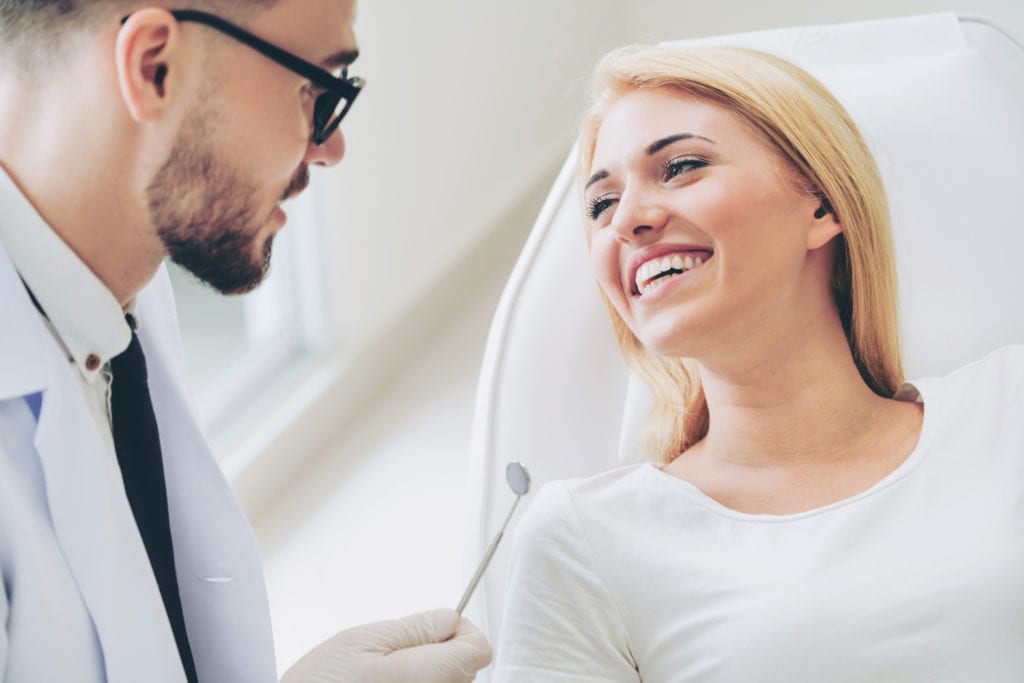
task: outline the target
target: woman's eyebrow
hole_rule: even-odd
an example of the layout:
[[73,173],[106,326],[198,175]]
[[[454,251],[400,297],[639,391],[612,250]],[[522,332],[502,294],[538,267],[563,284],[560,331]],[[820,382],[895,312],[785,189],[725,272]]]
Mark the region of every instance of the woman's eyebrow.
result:
[[604,170],[600,170],[593,174],[588,180],[586,184],[584,189],[589,188],[593,184],[598,181],[609,177],[608,171]]
[[645,150],[648,156],[655,154],[667,146],[681,140],[694,139],[703,140],[712,144],[716,144],[712,140],[700,135],[692,133],[679,133],[662,138],[650,144]]
[[[702,140],[715,145],[714,141],[701,135],[690,133],[679,133],[659,139],[647,146],[644,151],[647,156],[653,155],[670,145],[681,140],[696,139]],[[601,170],[594,173],[588,180],[584,188],[588,188],[594,183],[610,176],[607,170]]]

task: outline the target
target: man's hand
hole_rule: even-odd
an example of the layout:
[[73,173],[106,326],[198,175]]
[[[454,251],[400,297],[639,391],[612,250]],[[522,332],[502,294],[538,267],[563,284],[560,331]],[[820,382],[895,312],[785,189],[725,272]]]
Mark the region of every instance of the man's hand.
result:
[[493,653],[486,639],[478,629],[449,609],[439,609],[394,620],[374,623],[342,631],[310,651],[285,674],[281,683],[467,683],[475,678],[475,674],[490,662]]

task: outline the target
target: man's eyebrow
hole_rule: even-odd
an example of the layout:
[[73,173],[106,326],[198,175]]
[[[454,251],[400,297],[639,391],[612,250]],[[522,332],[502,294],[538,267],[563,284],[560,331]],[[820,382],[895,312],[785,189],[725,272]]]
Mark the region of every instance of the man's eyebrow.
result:
[[692,133],[680,133],[662,138],[652,143],[645,149],[645,153],[649,156],[655,154],[667,146],[672,144],[681,140],[694,139],[699,139],[713,144],[715,142],[703,136]]
[[598,181],[609,177],[609,173],[605,170],[601,170],[593,174],[588,180],[586,184],[584,189],[589,188],[593,184]]
[[320,62],[321,66],[328,70],[350,65],[359,57],[359,49],[349,49],[340,51],[328,57]]

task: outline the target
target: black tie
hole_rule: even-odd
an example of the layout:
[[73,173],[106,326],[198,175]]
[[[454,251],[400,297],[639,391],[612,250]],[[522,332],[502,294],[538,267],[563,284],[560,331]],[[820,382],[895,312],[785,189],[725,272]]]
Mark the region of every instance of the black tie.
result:
[[132,330],[131,343],[126,350],[111,360],[112,382],[111,409],[115,447],[127,496],[158,584],[187,678],[190,683],[197,683],[197,675],[186,631],[174,563],[165,480],[157,424],[149,392],[145,358],[135,328],[134,318],[129,314],[125,317]]

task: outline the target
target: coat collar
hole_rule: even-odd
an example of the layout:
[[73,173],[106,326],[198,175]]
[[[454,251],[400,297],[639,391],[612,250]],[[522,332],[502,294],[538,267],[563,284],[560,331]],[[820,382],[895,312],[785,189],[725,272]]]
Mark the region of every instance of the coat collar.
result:
[[30,289],[55,330],[68,355],[88,382],[97,381],[101,366],[129,346],[131,335],[122,308],[108,288],[46,222],[7,174],[0,167],[0,241],[20,276]]
[[0,400],[31,395],[42,391],[46,383],[46,359],[44,351],[48,333],[42,320],[34,307],[11,262],[5,251],[0,249],[0,316],[8,330],[18,330],[18,334],[0,333]]

